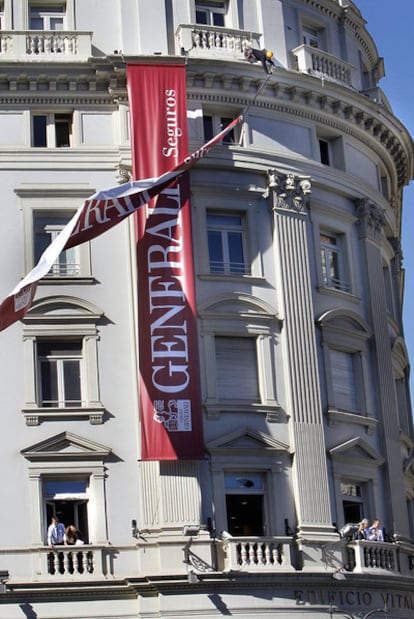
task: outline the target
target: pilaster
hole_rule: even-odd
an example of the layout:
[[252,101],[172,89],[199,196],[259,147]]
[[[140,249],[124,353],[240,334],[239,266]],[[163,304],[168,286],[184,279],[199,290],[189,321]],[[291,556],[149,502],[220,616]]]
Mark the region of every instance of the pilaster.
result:
[[401,473],[402,466],[397,404],[392,363],[391,346],[387,318],[387,311],[381,251],[381,243],[383,239],[382,230],[385,224],[385,216],[383,210],[368,200],[364,199],[356,201],[356,212],[358,219],[359,237],[363,246],[365,258],[365,281],[374,337],[374,359],[377,376],[378,404],[382,422],[382,446],[386,461],[386,478],[389,513],[382,517],[388,529],[393,531],[397,539],[408,537],[408,526],[407,511],[400,507],[405,505],[405,493],[403,479]]
[[286,363],[285,372],[292,447],[295,453],[293,471],[298,521],[299,538],[302,548],[307,547],[303,554],[306,568],[307,557],[312,565],[312,544],[334,539],[330,506],[322,409],[320,397],[320,386],[310,279],[309,254],[306,230],[307,218],[307,199],[311,191],[310,179],[292,174],[280,174],[275,170],[269,170],[267,195],[271,202],[274,221],[274,247],[279,279],[279,301],[284,317],[284,328],[282,334]]

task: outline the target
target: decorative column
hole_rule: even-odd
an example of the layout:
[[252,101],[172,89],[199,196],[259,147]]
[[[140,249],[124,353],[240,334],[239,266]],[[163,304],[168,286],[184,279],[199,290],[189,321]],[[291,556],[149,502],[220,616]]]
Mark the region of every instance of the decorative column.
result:
[[307,198],[311,191],[310,177],[300,177],[293,174],[281,174],[274,170],[269,170],[267,196],[271,198],[274,220],[274,247],[278,277],[278,302],[284,321],[282,343],[284,350],[287,401],[290,424],[291,445],[294,451],[293,474],[295,489],[295,500],[298,519],[298,538],[303,548],[308,547],[303,554],[305,566],[309,557],[309,566],[315,568],[311,548],[322,542],[333,541],[337,538],[332,525],[326,455],[315,330],[315,323],[310,282],[309,253],[306,229],[307,219]]
[[408,514],[407,516],[404,482],[401,473],[402,467],[399,422],[390,340],[387,317],[387,311],[381,252],[382,230],[385,224],[385,215],[382,209],[365,199],[356,201],[356,213],[358,217],[359,233],[365,256],[365,283],[374,337],[374,360],[377,379],[376,385],[382,433],[383,452],[386,459],[386,492],[389,513],[382,517],[387,529],[395,534],[396,539],[409,539]]

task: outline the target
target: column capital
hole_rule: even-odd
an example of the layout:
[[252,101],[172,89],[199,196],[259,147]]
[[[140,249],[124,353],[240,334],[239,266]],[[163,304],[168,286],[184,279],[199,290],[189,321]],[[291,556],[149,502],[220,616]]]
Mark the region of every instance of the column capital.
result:
[[299,176],[292,173],[281,173],[274,169],[269,169],[266,174],[267,187],[264,196],[272,198],[272,206],[273,210],[281,209],[294,211],[300,213],[304,211],[307,205],[308,196],[311,192],[311,184],[310,177],[306,176]]
[[379,207],[365,198],[355,200],[356,210],[356,214],[358,218],[359,234],[361,239],[368,238],[375,241],[379,241],[382,230],[386,222],[385,214],[384,210]]

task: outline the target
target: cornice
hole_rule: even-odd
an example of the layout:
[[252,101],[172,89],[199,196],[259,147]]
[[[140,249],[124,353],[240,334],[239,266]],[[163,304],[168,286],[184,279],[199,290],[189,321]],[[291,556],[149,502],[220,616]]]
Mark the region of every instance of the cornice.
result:
[[274,80],[254,99],[258,84],[257,76],[241,76],[220,72],[213,74],[211,69],[207,72],[188,70],[188,99],[192,100],[242,108],[270,111],[302,118],[312,124],[317,123],[352,137],[366,148],[367,144],[382,158],[387,155],[395,169],[399,186],[406,185],[413,175],[412,146],[411,139],[403,125],[383,108],[370,102],[367,98],[352,90],[326,83],[321,87],[320,80],[298,73],[283,71],[275,75]]

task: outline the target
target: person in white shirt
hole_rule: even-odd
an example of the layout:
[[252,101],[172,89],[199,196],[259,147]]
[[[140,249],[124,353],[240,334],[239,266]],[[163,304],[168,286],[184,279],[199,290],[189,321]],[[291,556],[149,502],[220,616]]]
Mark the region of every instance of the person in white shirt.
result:
[[61,545],[66,544],[66,535],[64,523],[60,523],[58,517],[53,516],[47,532],[47,542],[50,547],[57,545]]
[[372,524],[368,531],[368,540],[373,541],[384,541],[382,528],[381,530],[380,525],[380,521],[379,519],[375,519]]

